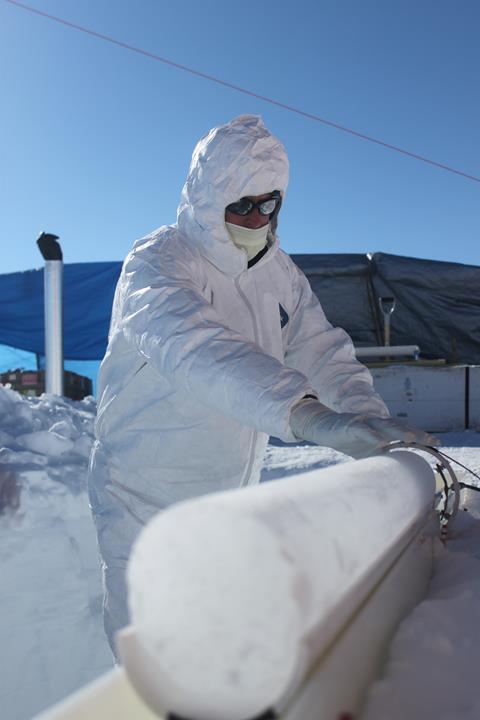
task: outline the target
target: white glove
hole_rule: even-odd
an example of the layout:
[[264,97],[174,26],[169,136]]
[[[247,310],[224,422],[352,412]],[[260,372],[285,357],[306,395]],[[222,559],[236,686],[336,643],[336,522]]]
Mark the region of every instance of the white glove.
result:
[[394,419],[351,413],[338,413],[331,410],[314,399],[304,399],[292,409],[290,417],[290,426],[293,433],[298,439],[305,440],[323,446],[329,447],[356,458],[366,457],[374,454],[393,441],[414,442],[424,445],[433,446],[439,445],[438,439],[423,431],[406,425]]

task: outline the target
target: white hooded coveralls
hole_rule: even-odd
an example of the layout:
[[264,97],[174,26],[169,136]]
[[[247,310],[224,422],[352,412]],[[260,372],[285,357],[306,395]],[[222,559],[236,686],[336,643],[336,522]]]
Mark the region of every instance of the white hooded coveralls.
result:
[[304,275],[278,246],[277,238],[270,232],[268,252],[249,269],[245,252],[235,247],[224,223],[225,206],[245,196],[258,196],[274,190],[286,191],[289,164],[282,144],[266,130],[259,116],[242,116],[209,132],[196,146],[179,208],[177,225],[164,226],[137,242],[125,261],[115,294],[108,348],[100,370],[96,440],[91,460],[90,495],[104,567],[106,594],[105,621],[108,637],[128,621],[125,597],[124,572],[131,546],[142,525],[160,510],[177,501],[208,493],[257,483],[269,434],[291,443],[295,440],[288,424],[291,407],[307,394],[317,395],[320,401],[334,410],[388,416],[385,405],[373,389],[370,372],[355,360],[353,345],[344,330],[330,326]]

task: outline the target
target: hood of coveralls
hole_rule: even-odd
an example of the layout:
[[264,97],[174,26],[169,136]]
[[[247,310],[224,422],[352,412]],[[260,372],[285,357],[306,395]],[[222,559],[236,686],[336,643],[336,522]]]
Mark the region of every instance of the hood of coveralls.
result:
[[234,245],[225,225],[225,207],[245,196],[258,196],[274,190],[285,192],[288,182],[288,159],[285,149],[279,140],[266,129],[260,116],[242,115],[224,125],[214,128],[199,141],[194,151],[187,179],[182,191],[181,201],[177,213],[178,227],[188,240],[194,243],[203,255],[222,272],[235,277],[247,267],[246,254]]

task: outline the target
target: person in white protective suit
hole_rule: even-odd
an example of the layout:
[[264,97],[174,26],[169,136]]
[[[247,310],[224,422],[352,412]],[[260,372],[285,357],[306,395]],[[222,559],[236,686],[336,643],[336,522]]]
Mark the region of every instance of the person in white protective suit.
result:
[[354,348],[346,332],[329,324],[304,275],[279,247],[276,232],[278,213],[288,182],[288,161],[284,147],[265,127],[260,117],[245,115],[212,130],[196,145],[174,225],[164,226],[136,242],[125,261],[115,295],[108,347],[99,375],[99,403],[89,482],[91,504],[96,524],[106,592],[104,608],[105,627],[111,642],[116,630],[128,623],[124,573],[132,544],[145,522],[172,503],[199,495],[258,483],[269,434],[289,443],[304,440],[338,449],[355,457],[371,455],[393,439],[432,444],[435,439],[390,419],[385,405],[373,388],[369,371],[355,359]]

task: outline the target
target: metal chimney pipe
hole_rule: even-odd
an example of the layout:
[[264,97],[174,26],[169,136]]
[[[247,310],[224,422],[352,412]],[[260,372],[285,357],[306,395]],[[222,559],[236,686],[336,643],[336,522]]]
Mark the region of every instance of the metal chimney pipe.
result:
[[384,322],[384,346],[386,347],[390,346],[391,332],[391,316],[394,311],[395,307],[395,299],[392,297],[379,297],[379,305],[381,310],[383,314]]
[[44,304],[45,326],[45,392],[57,395],[64,395],[63,342],[63,257],[61,248],[56,235],[42,232],[37,240],[37,244],[45,261],[44,278]]

